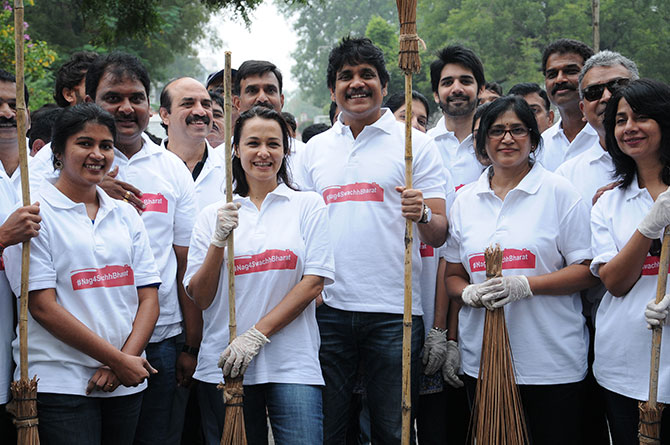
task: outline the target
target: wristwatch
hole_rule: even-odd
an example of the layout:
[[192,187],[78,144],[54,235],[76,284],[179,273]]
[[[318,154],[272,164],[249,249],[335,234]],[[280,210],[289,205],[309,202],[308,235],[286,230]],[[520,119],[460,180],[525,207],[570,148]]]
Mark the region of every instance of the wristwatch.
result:
[[423,202],[422,216],[418,222],[418,223],[425,224],[429,223],[432,217],[432,212],[429,206],[428,206],[424,203]]

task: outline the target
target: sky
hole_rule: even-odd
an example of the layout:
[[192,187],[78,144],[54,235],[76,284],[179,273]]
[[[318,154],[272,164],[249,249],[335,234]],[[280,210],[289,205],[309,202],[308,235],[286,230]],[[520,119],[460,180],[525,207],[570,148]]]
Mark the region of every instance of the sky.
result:
[[210,20],[210,26],[220,32],[219,36],[223,43],[220,48],[213,49],[206,43],[200,45],[199,57],[201,62],[210,74],[224,67],[224,51],[232,51],[232,67],[237,68],[244,60],[253,59],[270,61],[278,66],[283,76],[283,87],[284,93],[297,89],[298,85],[293,79],[290,70],[295,63],[290,54],[295,49],[296,36],[290,24],[277,9],[273,2],[263,2],[250,16],[252,22],[248,30],[242,20],[232,22],[225,18],[227,14],[223,11],[213,15]]

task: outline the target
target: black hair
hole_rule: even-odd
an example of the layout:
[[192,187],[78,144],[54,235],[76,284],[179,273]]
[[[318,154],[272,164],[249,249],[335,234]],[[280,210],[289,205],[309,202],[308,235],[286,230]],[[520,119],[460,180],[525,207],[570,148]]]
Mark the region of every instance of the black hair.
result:
[[316,123],[308,126],[302,132],[302,139],[303,143],[307,143],[310,139],[316,135],[324,132],[331,128],[330,126],[324,123]]
[[224,103],[225,105],[225,101],[223,97],[223,96],[213,91],[209,92],[211,100],[217,104],[224,110],[225,108]]
[[73,135],[81,131],[87,123],[95,123],[100,124],[108,128],[114,141],[116,141],[116,126],[113,116],[98,105],[93,103],[83,103],[71,107],[63,108],[58,117],[53,128],[51,143],[54,167],[57,160],[57,155],[63,155],[66,147],[67,139]]
[[485,90],[488,90],[494,92],[499,96],[503,96],[503,89],[501,85],[499,83],[495,82],[486,82],[485,85]]
[[55,104],[46,104],[39,109],[31,113],[31,126],[28,132],[29,142],[29,147],[32,148],[34,142],[38,139],[40,139],[47,143],[51,142],[52,130],[54,125],[62,109],[62,108]]
[[[388,96],[383,106],[389,108],[394,114],[399,108],[405,104],[405,96],[404,92],[397,92]],[[419,100],[424,106],[428,115],[430,113],[429,104],[427,99],[424,95],[414,89],[412,92],[412,100]]]
[[329,114],[331,125],[335,123],[334,122],[336,117],[337,107],[338,109],[336,102],[332,101],[331,102],[329,110]]
[[[16,83],[16,78],[14,74],[8,71],[0,69],[0,82]],[[24,96],[26,107],[30,106],[29,105],[29,94],[27,86],[24,81]]]
[[390,76],[386,68],[383,51],[378,47],[368,38],[354,38],[347,36],[342,39],[339,44],[332,49],[329,55],[327,71],[327,85],[329,89],[335,91],[336,76],[337,72],[345,65],[352,65],[367,64],[371,65],[376,69],[382,88],[387,86]]
[[99,56],[97,53],[90,51],[80,51],[72,54],[69,60],[60,67],[56,73],[55,86],[53,97],[56,103],[61,107],[68,107],[70,104],[64,97],[62,93],[64,88],[72,89],[78,85],[84,78],[90,66]]
[[108,72],[116,79],[121,80],[125,77],[141,82],[145,88],[145,92],[148,97],[150,90],[150,80],[148,72],[144,66],[138,58],[130,54],[121,52],[113,52],[113,53],[97,58],[91,65],[87,71],[85,84],[86,88],[86,94],[95,101],[97,91],[101,78]]
[[553,54],[557,53],[560,54],[566,54],[573,53],[581,56],[585,63],[594,53],[593,49],[584,43],[578,40],[561,38],[548,45],[545,49],[542,56],[542,72],[544,76],[546,73],[546,66],[548,58]]
[[445,65],[450,64],[458,64],[463,66],[471,71],[476,81],[479,90],[486,84],[483,65],[478,56],[471,50],[461,45],[451,45],[444,48],[437,53],[438,59],[432,62],[430,66],[431,87],[433,92],[437,92],[442,71]]
[[530,94],[537,93],[542,99],[544,103],[544,107],[547,112],[550,110],[550,102],[547,94],[545,90],[540,87],[537,83],[529,82],[525,82],[523,83],[519,83],[515,85],[508,91],[508,95],[526,96]]
[[[264,119],[276,121],[280,126],[282,133],[282,139],[284,155],[282,164],[277,173],[277,179],[279,183],[284,183],[290,188],[294,188],[292,183],[288,165],[288,157],[290,154],[290,135],[288,125],[280,113],[272,109],[261,106],[255,106],[245,112],[241,113],[235,124],[233,132],[233,148],[239,148],[243,127],[247,120],[257,117]],[[239,157],[235,155],[232,158],[232,170],[234,185],[234,193],[243,196],[247,196],[249,192],[249,187],[244,170]]]
[[272,63],[267,61],[251,60],[247,60],[240,66],[234,76],[232,94],[239,96],[241,93],[241,81],[250,76],[261,76],[268,72],[272,72],[277,79],[280,94],[282,93],[283,83],[281,71]]
[[486,149],[488,138],[488,131],[501,114],[502,115],[509,110],[513,111],[529,131],[531,145],[535,147],[534,153],[536,156],[541,147],[542,141],[535,116],[532,110],[525,100],[518,96],[505,96],[492,101],[484,110],[482,114],[476,140],[476,148],[477,154],[481,159],[485,160],[489,159]]
[[295,118],[292,113],[282,111],[281,114],[284,119],[289,126],[293,131],[294,133],[297,129],[297,123]]
[[475,111],[472,122],[472,132],[474,132],[475,128],[475,121],[476,123],[479,118],[480,120],[482,116],[487,109],[491,104],[493,101],[489,102],[487,102],[478,106]]
[[606,131],[606,147],[612,158],[615,168],[615,176],[622,181],[620,187],[627,188],[633,181],[637,173],[637,167],[634,159],[624,153],[618,145],[614,134],[616,123],[616,116],[620,99],[625,98],[634,113],[653,119],[659,125],[661,132],[661,138],[659,151],[660,161],[663,166],[661,173],[661,179],[666,185],[670,185],[670,86],[658,81],[649,79],[640,79],[632,82],[627,86],[617,91],[609,101],[605,110],[603,123]]

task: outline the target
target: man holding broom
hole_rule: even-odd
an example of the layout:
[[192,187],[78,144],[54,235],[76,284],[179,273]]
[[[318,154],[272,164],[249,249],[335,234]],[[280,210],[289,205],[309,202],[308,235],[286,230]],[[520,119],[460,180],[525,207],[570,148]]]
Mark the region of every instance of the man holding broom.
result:
[[[364,371],[370,412],[372,442],[389,444],[401,442],[401,383],[403,299],[403,262],[405,217],[415,222],[419,239],[429,245],[438,247],[445,241],[447,225],[445,210],[443,166],[433,140],[419,131],[413,132],[413,189],[404,189],[404,128],[387,109],[380,108],[389,78],[382,51],[368,39],[346,37],[331,51],[326,79],[332,96],[341,112],[333,127],[311,139],[304,150],[299,168],[304,187],[322,194],[329,211],[331,240],[335,254],[336,283],[326,287],[323,293],[324,304],[316,310],[321,337],[320,360],[326,385],[323,393],[324,415],[324,444],[344,444],[351,394],[360,362]],[[413,398],[418,394],[419,356],[423,334],[421,302],[419,291],[420,258],[419,242],[413,244],[413,310],[411,364]]]

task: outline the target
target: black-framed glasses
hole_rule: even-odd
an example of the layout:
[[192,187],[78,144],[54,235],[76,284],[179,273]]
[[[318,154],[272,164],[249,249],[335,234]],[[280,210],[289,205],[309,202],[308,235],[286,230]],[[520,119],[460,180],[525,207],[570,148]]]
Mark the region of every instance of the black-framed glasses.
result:
[[626,86],[630,83],[630,79],[626,78],[617,78],[619,79],[614,79],[604,84],[592,85],[588,87],[583,90],[583,96],[585,100],[592,102],[601,99],[606,87],[612,95],[618,90]]
[[517,126],[509,129],[502,127],[494,127],[490,128],[487,132],[488,138],[496,140],[503,139],[506,133],[509,133],[513,139],[526,137],[529,133],[529,129],[525,127],[521,126]]

